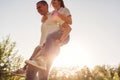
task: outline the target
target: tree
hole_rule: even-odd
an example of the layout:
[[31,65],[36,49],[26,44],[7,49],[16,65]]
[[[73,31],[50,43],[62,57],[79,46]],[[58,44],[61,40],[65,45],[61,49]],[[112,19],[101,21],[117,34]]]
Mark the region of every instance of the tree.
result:
[[22,57],[21,57],[18,55],[17,54],[18,51],[14,51],[14,50],[16,43],[14,42],[10,42],[10,38],[8,35],[6,39],[2,39],[4,40],[0,42],[0,80],[24,80],[22,78],[17,76],[13,76],[11,73],[12,71],[18,69],[21,65],[22,59],[23,61]]

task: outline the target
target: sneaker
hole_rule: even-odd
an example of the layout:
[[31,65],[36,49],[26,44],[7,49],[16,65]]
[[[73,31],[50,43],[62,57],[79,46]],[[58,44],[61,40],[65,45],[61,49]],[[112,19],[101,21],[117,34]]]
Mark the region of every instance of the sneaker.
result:
[[45,57],[40,57],[35,60],[26,60],[25,63],[32,66],[37,68],[38,69],[46,70],[46,64]]
[[22,68],[21,68],[17,70],[12,72],[12,73],[14,76],[18,76],[25,77],[26,73],[24,69]]

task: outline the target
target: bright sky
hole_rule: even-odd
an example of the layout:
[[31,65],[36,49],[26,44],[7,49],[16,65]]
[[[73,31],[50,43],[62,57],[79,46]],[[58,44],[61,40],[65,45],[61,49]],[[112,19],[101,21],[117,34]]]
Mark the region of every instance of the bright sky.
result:
[[[85,66],[86,64],[88,67],[92,67],[96,65],[106,64],[111,65],[118,65],[120,62],[120,0],[64,0],[65,4],[70,11],[72,15],[73,23],[71,26],[73,29],[71,33],[71,38],[70,43],[61,48],[61,51],[59,56],[55,62],[55,65],[59,66],[64,65],[64,66],[73,65]],[[19,52],[17,53],[21,55],[26,59],[28,59],[32,53],[35,47],[39,44],[40,36],[40,27],[41,23],[40,22],[41,16],[37,13],[36,8],[36,3],[40,0],[0,0],[0,39],[2,39],[6,37],[6,36],[10,34],[11,38],[12,41],[16,41],[17,44],[16,47]],[[50,0],[46,1],[50,4]],[[52,9],[50,5],[50,7],[50,12]]]

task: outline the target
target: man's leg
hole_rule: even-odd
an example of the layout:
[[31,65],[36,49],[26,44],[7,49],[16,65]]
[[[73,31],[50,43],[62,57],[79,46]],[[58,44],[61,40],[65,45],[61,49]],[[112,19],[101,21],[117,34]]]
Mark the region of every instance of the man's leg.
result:
[[44,70],[39,71],[39,80],[49,80],[49,74],[50,70],[53,60],[51,62],[50,60],[47,64],[47,68],[48,69]]
[[26,75],[25,80],[34,80],[36,77],[37,70],[33,67],[32,66],[28,66],[26,71]]
[[49,75],[46,75],[46,70],[42,70],[38,72],[39,80],[48,80],[47,77]]

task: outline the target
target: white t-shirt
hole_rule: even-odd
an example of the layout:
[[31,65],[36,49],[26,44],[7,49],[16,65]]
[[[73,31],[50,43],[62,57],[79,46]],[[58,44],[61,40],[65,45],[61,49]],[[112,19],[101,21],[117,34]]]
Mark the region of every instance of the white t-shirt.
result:
[[[52,13],[48,14],[48,19],[42,24],[41,29],[41,33],[40,46],[42,46],[45,42],[48,35],[54,32],[59,30],[61,28],[59,26],[63,24],[65,22],[63,20],[56,15],[52,15]],[[62,14],[66,16],[67,16],[71,15],[69,10],[67,8],[63,8],[61,7],[58,11],[58,13]]]

